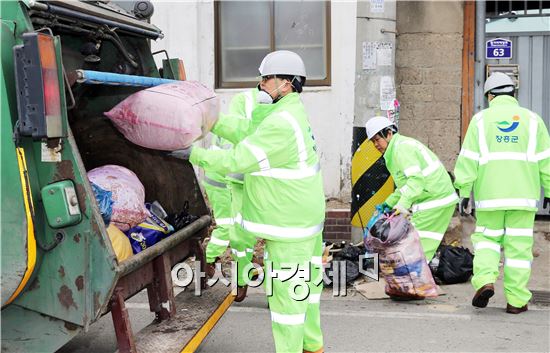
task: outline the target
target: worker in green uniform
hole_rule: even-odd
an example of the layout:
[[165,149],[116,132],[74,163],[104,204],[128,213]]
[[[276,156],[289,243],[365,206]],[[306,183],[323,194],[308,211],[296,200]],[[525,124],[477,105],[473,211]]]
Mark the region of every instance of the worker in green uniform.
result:
[[541,118],[535,113],[519,106],[518,101],[514,98],[515,86],[510,77],[502,73],[494,73],[485,81],[484,92],[489,102],[489,107],[474,115],[469,125],[454,171],[456,177],[455,184],[461,197],[460,208],[462,213],[467,209],[472,190],[475,201],[476,215],[476,228],[472,236],[475,252],[472,285],[476,291],[471,304],[477,307],[486,307],[490,298],[494,295],[494,283],[498,277],[501,248],[504,248],[504,289],[507,302],[506,312],[516,314],[526,311],[531,294],[527,287],[531,271],[534,219],[541,190],[541,184],[544,189],[544,207],[550,206],[550,140],[548,130]]
[[[203,184],[213,211],[216,227],[212,232],[210,239],[206,247],[206,271],[209,277],[213,277],[215,270],[214,264],[217,258],[223,254],[230,243],[235,244],[232,248],[233,255],[235,258],[237,253],[244,253],[251,260],[253,253],[253,243],[254,239],[247,241],[235,239],[233,222],[236,215],[240,209],[242,202],[243,178],[243,174],[231,174],[225,175],[213,172],[206,172]],[[231,100],[228,113],[250,120],[252,117],[252,111],[255,105],[256,93],[259,89],[255,88],[254,89],[238,94]],[[232,143],[214,134],[212,141],[211,150],[234,148]]]
[[240,125],[247,123],[230,115],[221,115],[212,132],[235,143],[234,149],[213,151],[195,147],[173,152],[173,156],[180,158],[189,158],[190,162],[209,171],[221,173],[244,173],[244,189],[242,209],[235,221],[236,231],[265,239],[266,258],[264,262],[266,267],[267,288],[273,292],[268,297],[276,352],[323,352],[323,340],[320,324],[319,301],[322,289],[322,235],[325,213],[325,199],[318,155],[315,142],[304,106],[299,96],[306,79],[305,67],[301,58],[294,52],[282,50],[269,53],[263,60],[259,68],[261,78],[260,89],[257,95],[258,107],[266,107],[267,114],[253,133],[240,140],[247,129]]
[[411,222],[418,231],[422,247],[427,261],[432,259],[447,229],[457,204],[458,198],[456,194],[449,175],[436,155],[427,147],[415,139],[401,135],[397,131],[395,124],[385,117],[373,117],[367,121],[366,126],[367,137],[383,155],[387,168],[394,180],[396,189],[385,201],[386,206],[406,215],[412,213]]

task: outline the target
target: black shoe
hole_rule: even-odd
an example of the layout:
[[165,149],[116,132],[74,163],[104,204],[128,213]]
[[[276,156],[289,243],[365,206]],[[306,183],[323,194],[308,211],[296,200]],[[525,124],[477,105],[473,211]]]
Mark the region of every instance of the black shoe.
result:
[[494,294],[494,285],[490,283],[481,287],[475,294],[472,300],[472,305],[476,307],[483,308],[485,308],[488,304],[489,300]]

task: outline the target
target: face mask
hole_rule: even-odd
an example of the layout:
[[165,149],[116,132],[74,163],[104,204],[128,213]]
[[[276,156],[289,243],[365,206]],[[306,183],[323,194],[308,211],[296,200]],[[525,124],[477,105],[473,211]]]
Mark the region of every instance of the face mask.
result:
[[260,104],[271,104],[273,103],[273,99],[266,91],[262,90],[260,90],[257,94],[257,102]]
[[[271,104],[275,101],[274,100],[270,94],[278,90],[285,85],[284,81],[280,86],[270,92],[269,93],[263,90],[260,90],[257,95],[257,102],[260,104]],[[280,98],[280,93],[276,98],[275,100],[279,100]]]

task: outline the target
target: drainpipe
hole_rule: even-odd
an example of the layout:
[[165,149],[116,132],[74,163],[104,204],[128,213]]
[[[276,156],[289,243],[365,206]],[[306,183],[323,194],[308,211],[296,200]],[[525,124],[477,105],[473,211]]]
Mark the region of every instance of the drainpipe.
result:
[[474,89],[474,114],[485,108],[485,101],[483,91],[483,87],[485,79],[485,44],[486,40],[485,31],[486,5],[485,1],[476,1],[476,17],[475,42],[476,40],[475,49],[475,71],[474,78],[475,76]]
[[[390,81],[390,89],[385,92],[392,91],[395,99],[395,64],[396,32],[396,1],[387,1],[357,1],[356,54],[354,118],[352,148],[352,155],[359,157],[358,150],[361,146],[365,147],[365,123],[371,116],[387,116],[387,108],[381,107],[381,82]],[[364,155],[360,158],[352,158],[352,242],[362,241],[363,229],[370,218],[373,210],[372,204],[374,194],[387,176],[371,176],[363,169],[365,165]],[[356,175],[363,175],[369,178],[358,179]],[[369,181],[379,178],[374,184]],[[357,212],[364,206],[364,212]],[[365,54],[375,54],[367,57]],[[366,157],[378,158],[370,156]]]

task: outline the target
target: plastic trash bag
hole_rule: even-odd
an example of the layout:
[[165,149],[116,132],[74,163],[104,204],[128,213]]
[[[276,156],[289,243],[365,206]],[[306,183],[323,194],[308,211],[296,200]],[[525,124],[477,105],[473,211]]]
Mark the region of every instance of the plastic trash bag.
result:
[[[325,286],[333,286],[335,279],[335,277],[338,273],[332,268],[338,263],[345,262],[345,280],[346,284],[349,284],[359,277],[360,274],[358,262],[354,261],[346,260],[342,259],[338,259],[330,262],[324,268],[325,275],[323,279]],[[340,272],[339,275],[341,279],[343,276]],[[336,270],[336,271],[340,271],[340,269]]]
[[173,231],[173,227],[163,220],[151,213],[150,216],[143,222],[125,232],[129,239],[134,255],[152,246],[168,236]]
[[190,224],[200,217],[193,215],[189,214],[189,202],[185,201],[182,211],[178,213],[169,214],[165,220],[173,226],[176,231],[181,229]]
[[115,226],[112,223],[107,229],[108,234],[114,251],[117,259],[120,262],[132,256],[133,254],[132,247],[129,240],[127,236]]
[[439,258],[439,262],[437,268],[434,273],[436,277],[446,284],[451,284],[467,282],[473,273],[473,256],[469,250],[463,247],[443,246],[438,249],[437,256]]
[[170,151],[187,148],[196,140],[207,135],[217,120],[219,112],[219,104],[216,94],[201,83],[194,81],[182,81],[175,83],[169,83],[149,88],[132,94],[109,111],[104,113],[113,122],[116,127],[129,141],[140,146],[152,149]]
[[105,225],[109,224],[111,219],[113,202],[112,197],[112,192],[105,190],[92,182],[91,184],[99,210]]
[[369,236],[364,238],[365,246],[370,253],[379,253],[379,268],[386,281],[385,291],[390,297],[411,298],[419,299],[429,297],[437,297],[437,291],[435,283],[421,246],[418,233],[407,218],[401,215],[390,215],[384,214],[369,231]]
[[124,167],[113,165],[107,165],[93,169],[88,172],[88,179],[93,183],[106,190],[111,192],[113,200],[111,222],[121,230],[125,231],[144,221],[148,217],[148,212],[144,206],[145,192],[144,188],[135,173]]

